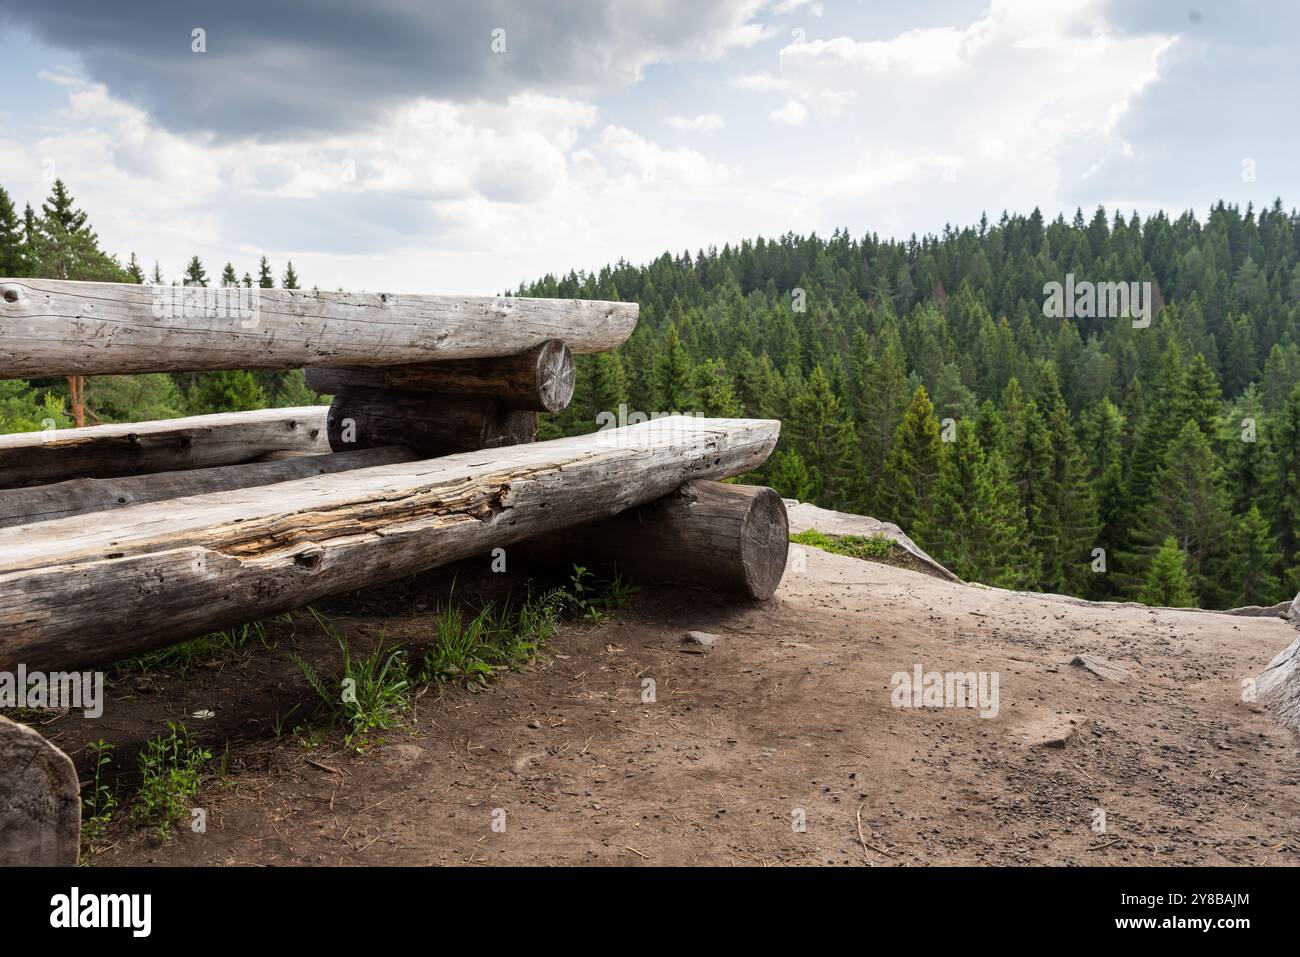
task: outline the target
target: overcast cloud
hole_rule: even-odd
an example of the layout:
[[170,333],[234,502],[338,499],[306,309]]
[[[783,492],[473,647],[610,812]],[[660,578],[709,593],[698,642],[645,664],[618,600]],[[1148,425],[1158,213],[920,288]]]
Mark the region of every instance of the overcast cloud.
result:
[[[21,202],[40,202],[53,175],[64,177],[111,251],[159,261],[171,277],[197,252],[214,272],[229,258],[241,273],[265,253],[279,269],[289,257],[310,284],[441,292],[492,292],[542,274],[793,230],[918,233],[1038,206],[1049,215],[1103,204],[1138,210],[1204,208],[1213,200],[1295,203],[1300,190],[1299,133],[1288,105],[1300,83],[1300,16],[1289,3],[1187,4],[938,0],[890,5],[806,0],[376,3],[0,2],[0,29],[8,55],[0,64],[0,182]],[[192,53],[194,29],[206,30],[206,53]]]

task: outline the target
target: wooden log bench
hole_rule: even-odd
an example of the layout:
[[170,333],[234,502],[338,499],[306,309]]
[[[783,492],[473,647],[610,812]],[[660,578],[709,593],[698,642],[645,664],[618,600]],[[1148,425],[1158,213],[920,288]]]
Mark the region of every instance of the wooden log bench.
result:
[[[778,442],[779,422],[675,416],[571,438],[537,442],[538,414],[563,410],[574,394],[574,356],[620,346],[636,324],[635,303],[241,289],[231,305],[211,290],[0,278],[0,378],[304,367],[312,388],[333,397],[332,405],[235,413],[0,436],[0,672],[70,670],[103,664],[301,605],[526,541],[529,553],[618,568],[642,582],[683,581],[760,600],[772,596],[784,571],[788,540],[784,508],[772,490],[720,483],[762,465]],[[0,719],[0,754],[24,755],[31,772],[7,782],[0,765],[0,794],[23,794],[0,809],[0,835],[24,833],[8,856],[46,863],[75,861],[77,821],[68,811],[67,759],[31,731]]]

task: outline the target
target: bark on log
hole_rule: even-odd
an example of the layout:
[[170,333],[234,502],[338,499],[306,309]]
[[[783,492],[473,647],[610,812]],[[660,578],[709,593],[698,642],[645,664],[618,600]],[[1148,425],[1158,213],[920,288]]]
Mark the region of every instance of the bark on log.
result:
[[[1277,720],[1296,734],[1300,736],[1300,638],[1299,637],[1271,661],[1256,683],[1257,700],[1273,714]],[[1300,629],[1300,592],[1292,602],[1285,616],[1296,628]]]
[[303,604],[327,594],[373,585],[564,527],[612,515],[663,496],[691,479],[720,478],[748,471],[765,461],[778,439],[780,422],[672,417],[588,435],[298,480],[269,487],[223,492],[133,506],[117,511],[0,529],[0,670],[25,662],[31,668],[70,668],[113,660]]
[[789,546],[789,531],[785,507],[778,493],[769,488],[708,482],[691,482],[663,498],[604,520],[564,529],[527,542],[523,547],[526,557],[560,557],[567,564],[578,562],[605,575],[617,570],[636,583],[672,583],[703,586],[764,601],[773,595],[784,573]]
[[0,867],[25,866],[76,866],[79,856],[81,802],[77,772],[69,757],[34,730],[0,716]]
[[447,396],[349,387],[335,396],[327,418],[329,445],[335,452],[402,444],[424,459],[480,449],[502,447],[535,441],[538,427],[537,413],[510,410],[493,398],[482,396]]
[[563,339],[576,354],[605,351],[623,344],[635,325],[639,307],[633,303],[503,297],[432,296],[270,289],[234,290],[24,279],[0,279],[0,378],[257,368],[402,364],[517,354],[553,339]]
[[298,456],[270,461],[116,478],[78,479],[27,488],[0,490],[0,528],[47,521],[150,502],[220,491],[263,486],[307,477],[414,460],[416,454],[403,447],[392,446],[347,452]]
[[493,396],[510,409],[556,413],[567,407],[572,397],[575,384],[575,368],[572,352],[560,340],[551,340],[523,354],[495,359],[476,359],[398,366],[319,368],[307,370],[307,384],[318,393],[333,395],[356,387],[451,395]]
[[311,406],[198,416],[141,423],[106,425],[75,429],[0,435],[0,488],[11,488],[78,478],[112,477],[181,469],[201,468],[245,462],[275,451],[308,451],[321,454],[330,450],[325,431],[326,406]]

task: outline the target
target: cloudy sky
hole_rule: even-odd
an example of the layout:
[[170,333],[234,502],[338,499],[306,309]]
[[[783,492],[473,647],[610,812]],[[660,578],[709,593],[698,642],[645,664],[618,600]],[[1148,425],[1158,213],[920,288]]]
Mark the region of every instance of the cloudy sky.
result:
[[111,252],[159,262],[169,279],[197,252],[214,274],[229,259],[242,275],[265,253],[279,271],[290,257],[307,284],[373,290],[493,293],[537,276],[793,230],[905,236],[1040,206],[1047,215],[1105,204],[1131,210],[1206,208],[1213,200],[1300,203],[1300,132],[1294,99],[1300,86],[1300,5],[1290,0],[1180,3],[1145,0],[512,0],[466,2],[233,0],[205,3],[152,0],[0,0],[0,181],[19,202],[40,202],[55,174],[67,182]]

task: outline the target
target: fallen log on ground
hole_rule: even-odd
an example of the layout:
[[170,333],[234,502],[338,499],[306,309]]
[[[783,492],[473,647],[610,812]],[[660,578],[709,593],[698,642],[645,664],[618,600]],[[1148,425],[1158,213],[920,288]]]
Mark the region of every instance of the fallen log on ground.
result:
[[72,478],[98,478],[217,466],[249,461],[275,451],[304,451],[322,453],[330,451],[325,428],[327,406],[310,406],[197,416],[149,422],[0,435],[0,488],[12,488],[60,481]]
[[313,476],[414,460],[416,454],[403,447],[391,446],[347,452],[294,456],[259,462],[125,477],[78,479],[37,486],[0,490],[0,528],[47,521],[145,503],[214,492],[262,486]]
[[0,378],[320,366],[391,365],[521,354],[551,339],[563,339],[576,354],[614,349],[628,338],[638,318],[636,303],[504,297],[439,296],[270,289],[199,288],[27,279],[0,279]]
[[335,396],[328,413],[327,424],[329,445],[335,452],[400,444],[418,453],[421,458],[430,458],[487,448],[495,448],[536,441],[538,425],[537,413],[509,409],[493,398],[485,396],[430,395],[412,392],[386,391],[350,386]]
[[466,360],[396,366],[317,368],[307,370],[307,384],[317,392],[330,396],[355,387],[381,390],[458,395],[491,396],[510,409],[557,413],[569,405],[575,386],[575,367],[572,352],[560,340],[551,340],[523,354],[499,358]]
[[560,530],[523,543],[524,560],[583,564],[602,576],[617,572],[628,576],[634,583],[672,583],[705,587],[761,600],[769,599],[781,581],[790,545],[785,505],[779,495],[770,488],[700,481],[689,483],[660,499],[603,520]]
[[0,529],[0,670],[24,661],[31,668],[71,668],[114,660],[306,603],[327,594],[374,585],[550,531],[612,515],[666,495],[687,481],[740,475],[765,461],[779,437],[779,421],[671,417],[583,436],[359,470],[254,488],[138,505],[110,512]]
[[11,721],[0,714],[0,867],[39,866],[76,867],[79,855],[81,801],[77,773],[70,758],[33,729]]

